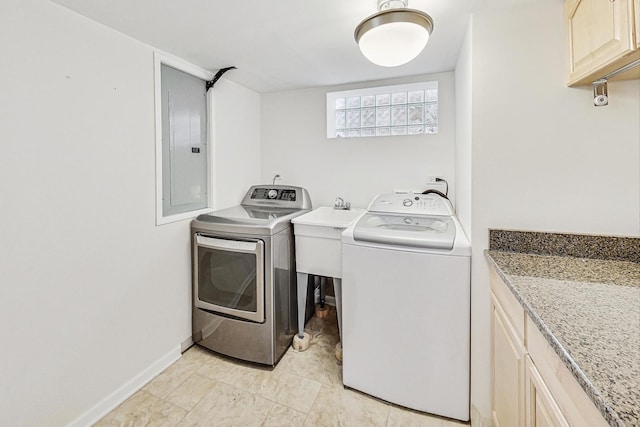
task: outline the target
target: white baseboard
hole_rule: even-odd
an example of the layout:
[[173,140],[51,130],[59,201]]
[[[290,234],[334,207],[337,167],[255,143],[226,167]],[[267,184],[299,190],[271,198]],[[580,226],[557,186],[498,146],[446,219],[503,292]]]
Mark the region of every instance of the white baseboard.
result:
[[181,357],[181,347],[177,346],[141,372],[73,421],[66,427],[80,427],[91,426],[127,399],[169,366]]
[[189,349],[190,347],[194,345],[194,343],[192,337],[193,336],[190,336],[187,338],[181,343],[180,348],[181,353],[183,353]]

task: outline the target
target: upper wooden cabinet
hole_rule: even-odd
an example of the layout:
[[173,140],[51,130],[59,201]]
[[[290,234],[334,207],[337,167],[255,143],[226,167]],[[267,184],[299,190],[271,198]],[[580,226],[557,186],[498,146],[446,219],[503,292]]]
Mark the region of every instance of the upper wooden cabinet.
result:
[[[640,13],[639,0],[567,0],[565,4],[565,19],[567,35],[568,51],[570,61],[569,86],[575,86],[588,84],[640,58],[638,25],[638,14]],[[637,67],[620,78],[640,78],[640,67]]]
[[636,48],[640,50],[640,0],[634,0],[634,8],[635,20]]

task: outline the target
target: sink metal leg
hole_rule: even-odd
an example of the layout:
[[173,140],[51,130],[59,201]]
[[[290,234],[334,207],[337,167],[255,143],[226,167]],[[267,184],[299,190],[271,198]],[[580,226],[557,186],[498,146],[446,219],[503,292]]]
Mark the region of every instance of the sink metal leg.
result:
[[324,277],[320,277],[320,286],[319,290],[320,298],[320,306],[323,310],[325,308],[326,288],[326,278]]
[[319,303],[316,307],[315,313],[317,318],[325,318],[330,314],[329,308],[325,305],[326,293],[326,286],[327,278],[323,276],[314,276],[318,280],[315,282],[319,284]]
[[304,333],[304,330],[307,293],[308,274],[304,273],[297,273],[297,285],[298,319],[298,336],[302,337]]
[[335,351],[335,356],[341,363],[343,358],[342,351],[342,283],[341,278],[334,278],[333,279],[336,307],[340,341],[336,346]]
[[305,333],[304,331],[306,311],[306,301],[307,293],[308,273],[297,273],[297,286],[298,318],[298,333],[294,336],[292,345],[295,350],[302,351],[306,350],[310,344],[310,335]]
[[342,293],[341,278],[335,278],[334,276],[333,281],[335,296],[337,316],[340,339],[342,339]]

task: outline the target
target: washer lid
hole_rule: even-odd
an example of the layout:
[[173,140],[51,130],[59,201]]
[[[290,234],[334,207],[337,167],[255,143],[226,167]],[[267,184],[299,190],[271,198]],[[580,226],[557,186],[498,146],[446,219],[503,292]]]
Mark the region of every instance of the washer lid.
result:
[[388,245],[447,250],[453,249],[456,233],[456,227],[452,218],[443,216],[411,216],[383,214],[369,212],[362,217],[354,227],[353,235],[354,241],[367,242]]

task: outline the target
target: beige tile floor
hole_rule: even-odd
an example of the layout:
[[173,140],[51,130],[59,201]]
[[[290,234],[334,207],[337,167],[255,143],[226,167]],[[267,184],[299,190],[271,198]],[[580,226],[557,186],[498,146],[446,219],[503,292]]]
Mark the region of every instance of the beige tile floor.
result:
[[314,316],[305,327],[312,337],[311,346],[306,352],[297,352],[290,348],[274,369],[263,368],[222,357],[196,346],[185,352],[182,357],[131,397],[99,421],[95,426],[323,426],[394,426],[457,427],[468,425],[438,417],[421,414],[401,408],[352,390],[342,387],[342,369],[334,357],[334,348],[339,339],[335,312],[332,308],[329,318],[319,319]]

